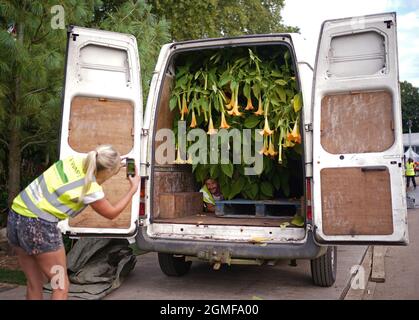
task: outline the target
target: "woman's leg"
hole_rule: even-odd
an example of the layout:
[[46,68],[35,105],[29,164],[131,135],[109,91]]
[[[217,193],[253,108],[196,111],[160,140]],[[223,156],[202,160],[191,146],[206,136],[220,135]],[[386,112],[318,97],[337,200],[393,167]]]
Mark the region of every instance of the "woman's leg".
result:
[[31,300],[43,300],[43,285],[46,279],[39,267],[38,263],[33,256],[29,255],[21,248],[14,246],[14,250],[17,255],[19,263],[26,277],[27,281],[27,286],[26,299]]
[[51,284],[52,290],[53,291],[52,296],[52,300],[62,300],[67,299],[69,286],[69,282],[67,274],[66,257],[65,250],[62,246],[61,248],[55,251],[48,252],[35,255],[35,258],[39,266],[42,271],[47,277]]

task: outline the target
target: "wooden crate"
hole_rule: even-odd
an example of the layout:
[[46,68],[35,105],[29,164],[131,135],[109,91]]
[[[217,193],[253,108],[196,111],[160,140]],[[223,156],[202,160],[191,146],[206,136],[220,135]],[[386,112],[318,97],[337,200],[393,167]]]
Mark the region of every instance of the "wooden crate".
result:
[[164,193],[160,194],[159,199],[160,213],[159,218],[164,219],[179,218],[181,217],[202,214],[203,210],[203,197],[201,192],[181,192],[179,193]]

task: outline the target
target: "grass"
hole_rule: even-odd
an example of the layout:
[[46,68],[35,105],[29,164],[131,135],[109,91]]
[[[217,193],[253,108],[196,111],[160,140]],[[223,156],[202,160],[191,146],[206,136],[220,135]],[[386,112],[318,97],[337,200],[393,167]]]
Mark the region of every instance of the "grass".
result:
[[26,278],[23,272],[19,270],[0,269],[0,283],[6,283],[22,285],[26,285]]

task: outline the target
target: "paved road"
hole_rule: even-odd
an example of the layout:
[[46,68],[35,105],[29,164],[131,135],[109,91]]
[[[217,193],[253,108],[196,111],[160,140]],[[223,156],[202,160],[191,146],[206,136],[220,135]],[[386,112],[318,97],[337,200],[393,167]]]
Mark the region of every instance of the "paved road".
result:
[[416,199],[416,209],[412,209],[408,210],[409,235],[410,242],[408,247],[388,247],[385,259],[385,266],[386,278],[384,283],[377,283],[372,285],[372,299],[386,299],[395,300],[393,299],[408,300],[410,299],[419,300],[419,187],[413,193]]
[[330,288],[315,287],[311,282],[310,267],[309,261],[299,260],[296,267],[289,266],[289,261],[284,261],[275,266],[250,266],[234,265],[230,267],[226,266],[217,271],[212,270],[207,263],[194,262],[189,274],[180,278],[167,277],[160,271],[156,253],[149,253],[139,257],[136,267],[120,288],[109,295],[104,299],[150,299],[154,300],[163,299],[185,299],[189,300],[202,299],[251,299],[255,298],[266,299],[339,299],[342,292],[349,280],[351,267],[355,264],[359,264],[367,247],[344,246],[339,248],[338,255],[338,271],[337,280],[334,286]]

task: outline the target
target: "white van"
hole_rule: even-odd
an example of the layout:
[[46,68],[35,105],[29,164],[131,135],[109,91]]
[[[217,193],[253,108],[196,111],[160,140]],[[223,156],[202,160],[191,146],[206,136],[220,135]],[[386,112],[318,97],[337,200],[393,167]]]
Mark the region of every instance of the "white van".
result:
[[[101,217],[90,209],[61,224],[62,231],[70,236],[119,237],[135,240],[142,250],[158,252],[160,267],[169,277],[187,274],[193,260],[210,261],[216,268],[223,264],[245,263],[254,264],[273,263],[279,259],[311,259],[313,283],[320,286],[330,286],[335,282],[337,261],[335,245],[408,245],[406,198],[402,166],[403,148],[395,12],[359,17],[326,21],[322,25],[315,64],[311,64],[304,42],[298,34],[268,34],[216,39],[206,39],[166,44],[162,48],[152,78],[147,104],[143,110],[139,61],[136,38],[130,35],[75,27],[69,28],[62,119],[60,157],[85,153],[102,143],[112,143],[123,155],[135,158],[142,177],[141,189],[121,216],[111,221]],[[291,54],[298,84],[303,96],[303,111],[300,125],[304,151],[297,164],[301,167],[301,178],[293,182],[302,190],[301,212],[306,216],[304,226],[279,226],[285,217],[209,217],[204,214],[179,218],[162,218],[158,201],[160,193],[198,191],[189,165],[160,166],[155,163],[156,131],[160,128],[170,128],[172,121],[168,105],[174,68],[189,54],[199,55],[204,51],[239,47],[265,47],[266,51],[287,48]],[[129,186],[123,171],[106,183],[104,188],[110,199],[120,197]]]

